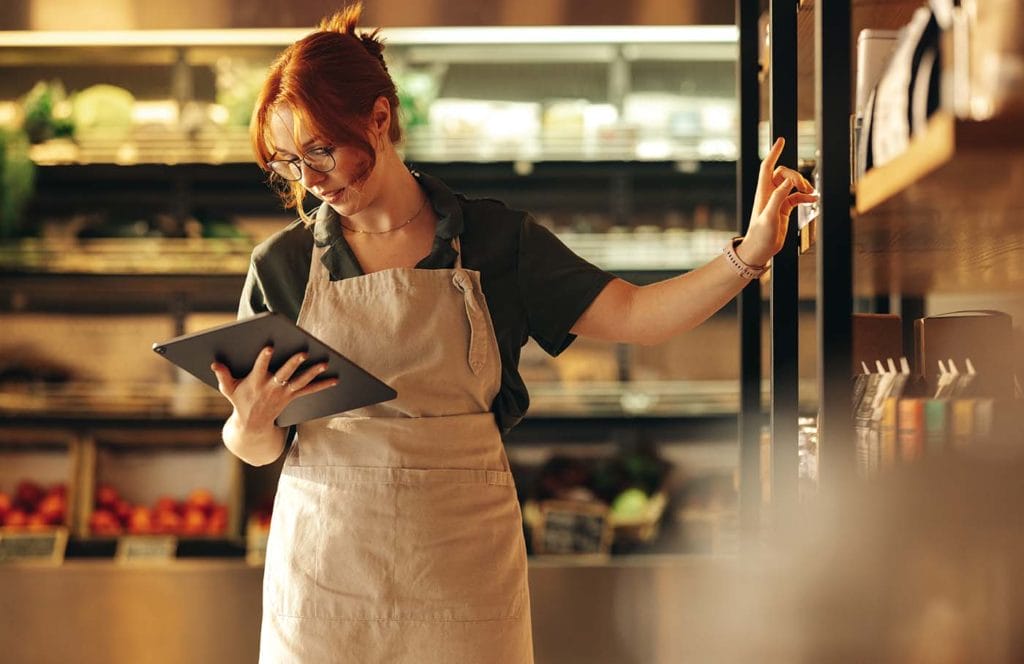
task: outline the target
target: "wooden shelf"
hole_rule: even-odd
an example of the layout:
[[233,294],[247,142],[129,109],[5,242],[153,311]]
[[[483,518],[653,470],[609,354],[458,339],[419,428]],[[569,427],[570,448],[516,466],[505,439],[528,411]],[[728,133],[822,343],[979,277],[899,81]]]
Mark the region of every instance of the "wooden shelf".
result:
[[945,112],[934,115],[925,132],[913,140],[908,150],[896,160],[868,172],[857,185],[853,240],[857,254],[855,282],[877,293],[923,294],[930,292],[1024,292],[1024,237],[1019,226],[1024,209],[1024,135],[1020,134],[1021,117],[1004,117],[982,122],[958,120]]

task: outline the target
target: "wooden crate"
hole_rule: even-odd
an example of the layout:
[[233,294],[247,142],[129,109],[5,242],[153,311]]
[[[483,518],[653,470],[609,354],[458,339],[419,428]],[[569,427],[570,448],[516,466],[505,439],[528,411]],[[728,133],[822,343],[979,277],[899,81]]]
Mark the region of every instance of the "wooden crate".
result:
[[0,434],[0,491],[13,498],[17,484],[22,481],[30,481],[40,486],[44,492],[59,484],[65,487],[66,507],[64,520],[58,524],[52,524],[52,528],[69,527],[74,521],[77,510],[76,491],[81,462],[81,452],[80,441],[70,432],[58,430],[6,430]]
[[175,431],[157,433],[148,431],[107,432],[85,439],[82,446],[82,468],[79,499],[81,506],[75,532],[79,537],[94,538],[89,525],[95,508],[96,490],[104,484],[115,488],[122,499],[134,506],[153,507],[157,500],[166,497],[181,502],[195,489],[206,489],[211,492],[216,503],[227,507],[227,526],[224,535],[178,533],[180,538],[209,538],[238,540],[242,537],[243,482],[241,462],[224,447],[217,436]]

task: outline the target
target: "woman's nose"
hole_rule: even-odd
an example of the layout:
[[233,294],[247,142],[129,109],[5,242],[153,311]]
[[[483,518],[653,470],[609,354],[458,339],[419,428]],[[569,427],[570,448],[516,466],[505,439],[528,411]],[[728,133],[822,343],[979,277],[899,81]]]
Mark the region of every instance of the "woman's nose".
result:
[[326,178],[326,174],[317,171],[300,160],[299,165],[302,174],[301,179],[303,186],[307,189],[311,188],[311,186],[320,182]]

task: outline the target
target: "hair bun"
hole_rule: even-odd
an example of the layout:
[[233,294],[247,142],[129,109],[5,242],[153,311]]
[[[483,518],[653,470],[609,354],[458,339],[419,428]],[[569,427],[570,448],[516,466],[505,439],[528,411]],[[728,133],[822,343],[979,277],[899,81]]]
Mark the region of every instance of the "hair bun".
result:
[[336,32],[355,36],[355,28],[362,14],[363,7],[360,1],[348,6],[329,17],[322,19],[318,27],[318,31]]
[[381,66],[387,71],[386,63],[383,55],[384,45],[378,37],[379,28],[371,33],[357,34],[355,30],[361,16],[363,7],[361,2],[356,2],[335,13],[331,17],[323,19],[318,27],[319,31],[334,32],[346,35],[350,35],[358,39],[366,51],[380,62]]
[[376,58],[384,69],[387,70],[386,62],[383,55],[384,45],[377,37],[377,30],[370,34],[360,34],[359,38],[366,51]]

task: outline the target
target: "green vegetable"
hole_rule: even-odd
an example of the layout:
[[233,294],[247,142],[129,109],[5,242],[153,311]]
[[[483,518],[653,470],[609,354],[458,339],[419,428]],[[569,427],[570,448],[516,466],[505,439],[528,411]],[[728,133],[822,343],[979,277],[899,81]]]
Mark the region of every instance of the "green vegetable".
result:
[[612,513],[621,518],[634,518],[642,516],[647,512],[649,501],[647,494],[642,490],[636,487],[627,489],[619,494],[612,503],[611,508]]
[[132,115],[134,104],[134,96],[125,89],[106,84],[98,84],[85,89],[74,95],[72,102],[73,109],[72,115],[76,128],[130,129],[132,122]]
[[69,119],[55,116],[57,110],[66,100],[66,95],[63,84],[58,80],[37,82],[21,101],[24,115],[23,128],[32,143],[39,143],[54,137],[69,136],[73,128]]
[[24,131],[0,128],[0,238],[10,238],[19,236],[23,232],[25,225],[24,211],[34,192],[35,176],[35,166],[28,154],[29,140]]

